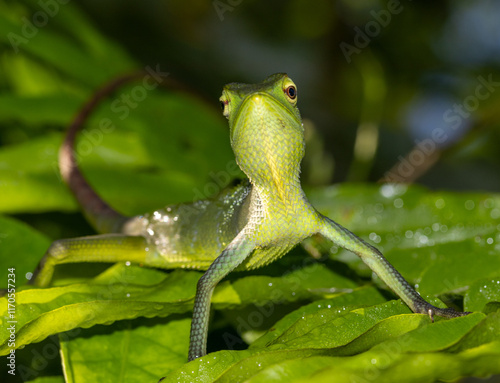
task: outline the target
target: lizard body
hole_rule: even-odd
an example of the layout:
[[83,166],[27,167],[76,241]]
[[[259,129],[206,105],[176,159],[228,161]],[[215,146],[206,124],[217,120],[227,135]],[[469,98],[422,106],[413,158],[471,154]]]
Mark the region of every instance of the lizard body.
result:
[[[468,314],[449,309],[436,308],[424,300],[389,263],[378,250],[333,221],[317,212],[307,199],[300,185],[300,165],[305,149],[303,127],[297,105],[297,87],[286,74],[274,74],[258,84],[228,84],[224,88],[221,100],[230,128],[230,141],[238,164],[250,180],[225,191],[213,199],[172,206],[137,217],[125,218],[100,199],[84,179],[77,166],[73,150],[76,133],[80,129],[84,118],[80,116],[70,129],[60,152],[61,174],[76,196],[86,215],[98,230],[107,234],[81,238],[60,240],[53,243],[41,261],[30,283],[39,286],[49,286],[54,266],[60,263],[91,261],[113,262],[128,261],[165,269],[181,267],[207,270],[198,282],[191,330],[189,360],[205,355],[211,294],[218,282],[234,269],[252,269],[266,264],[285,254],[304,239],[314,234],[320,234],[336,244],[358,255],[414,312],[451,318]],[[88,113],[88,106],[81,114]]]

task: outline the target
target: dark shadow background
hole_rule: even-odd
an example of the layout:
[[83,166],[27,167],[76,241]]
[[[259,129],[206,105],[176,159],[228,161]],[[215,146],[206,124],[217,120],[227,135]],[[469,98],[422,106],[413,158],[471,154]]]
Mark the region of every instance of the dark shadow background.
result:
[[[261,2],[249,0],[193,1],[188,2],[147,0],[138,2],[84,0],[80,6],[105,34],[120,42],[137,59],[144,64],[160,62],[176,78],[190,85],[217,103],[222,85],[229,82],[257,82],[274,72],[287,72],[299,87],[300,107],[303,117],[314,125],[327,153],[325,158],[333,158],[333,166],[325,166],[324,172],[310,178],[310,183],[326,183],[347,181],[377,181],[392,169],[393,181],[414,180],[432,188],[499,191],[499,148],[500,72],[500,3],[493,1],[472,2],[458,1],[351,1],[303,0]],[[410,164],[401,161],[418,142],[428,142],[408,159]],[[489,90],[480,89],[480,100],[475,93],[482,79],[491,81]],[[439,128],[447,139],[433,140],[432,133]]]

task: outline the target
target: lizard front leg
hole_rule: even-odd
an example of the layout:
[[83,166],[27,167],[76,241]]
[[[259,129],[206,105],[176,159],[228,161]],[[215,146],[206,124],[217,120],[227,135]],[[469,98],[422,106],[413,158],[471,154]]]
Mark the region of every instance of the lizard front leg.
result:
[[39,263],[32,277],[28,283],[40,287],[45,287],[49,285],[53,275],[55,265],[66,263],[91,262],[118,262],[129,261],[135,263],[144,263],[148,252],[146,240],[143,236],[129,236],[121,234],[105,234],[71,239],[64,239],[53,242]]
[[213,291],[218,282],[243,262],[254,249],[254,244],[245,235],[245,229],[243,229],[219,256],[214,261],[203,275],[198,282],[194,305],[190,336],[190,342],[188,360],[191,361],[206,354],[206,350],[210,307],[210,302]]
[[379,250],[368,244],[358,237],[340,225],[336,223],[327,217],[324,217],[324,223],[320,233],[327,238],[336,244],[358,255],[368,267],[376,273],[382,281],[398,295],[410,308],[413,312],[425,314],[429,315],[432,321],[435,315],[447,318],[452,318],[469,314],[468,312],[458,312],[451,308],[444,309],[435,307],[423,299],[415,290],[389,262],[382,254]]

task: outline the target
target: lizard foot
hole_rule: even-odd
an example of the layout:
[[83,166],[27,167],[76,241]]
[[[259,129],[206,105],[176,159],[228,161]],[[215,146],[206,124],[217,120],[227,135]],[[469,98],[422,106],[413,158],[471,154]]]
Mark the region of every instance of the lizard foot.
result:
[[423,304],[419,304],[416,308],[415,312],[429,315],[432,322],[434,322],[434,316],[444,317],[449,319],[464,316],[472,313],[470,312],[463,312],[457,311],[452,308],[446,308],[444,309],[436,307],[427,302]]

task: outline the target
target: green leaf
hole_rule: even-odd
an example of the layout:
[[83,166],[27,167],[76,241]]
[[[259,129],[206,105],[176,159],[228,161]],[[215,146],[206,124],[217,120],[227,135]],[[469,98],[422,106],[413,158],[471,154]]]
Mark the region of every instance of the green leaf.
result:
[[[41,341],[50,335],[80,327],[90,327],[97,324],[110,324],[117,320],[136,318],[140,316],[153,317],[185,312],[191,310],[194,291],[199,272],[174,272],[165,276],[161,282],[154,285],[144,284],[141,277],[142,270],[138,268],[117,267],[107,275],[108,281],[116,281],[112,283],[105,283],[106,279],[100,280],[101,284],[78,284],[62,287],[39,290],[35,289],[26,289],[16,293],[16,347]],[[3,325],[0,331],[0,354],[5,355],[10,348],[8,344],[9,334],[5,321],[7,317],[6,296],[0,299],[3,308],[1,321]]]
[[290,359],[263,370],[247,381],[252,383],[263,382],[281,382],[306,383],[312,381],[320,383],[330,383],[333,375],[336,382],[364,382],[369,381],[406,382],[425,382],[443,380],[453,380],[463,376],[469,376],[486,377],[500,372],[498,361],[500,354],[500,342],[493,342],[473,350],[455,354],[433,353],[414,353],[402,354],[390,349],[382,350],[372,350],[349,358],[341,357],[312,357],[296,359]]
[[[418,288],[420,294],[441,294],[447,292],[460,292],[479,279],[497,276],[500,266],[498,230],[494,220],[500,213],[500,196],[492,194],[436,192],[429,192],[421,187],[386,184],[381,186],[371,185],[344,185],[313,191],[309,194],[313,203],[323,214],[327,215],[377,247],[404,277]],[[371,271],[353,254],[333,248],[335,258],[347,262],[363,275],[371,275]],[[476,257],[470,255],[475,253],[481,255]]]
[[322,324],[329,320],[342,317],[353,309],[363,306],[375,305],[385,301],[381,294],[373,287],[362,287],[351,292],[339,294],[333,298],[318,300],[312,303],[303,306],[284,317],[271,327],[272,329],[263,335],[252,344],[250,348],[266,347],[279,342],[283,338],[286,331],[294,334],[294,331],[306,332],[308,327],[313,327],[316,325]]
[[30,380],[29,383],[65,383],[64,377],[60,376],[55,376],[53,377],[44,377],[38,378],[34,380]]
[[123,321],[111,327],[96,326],[91,329],[84,330],[76,337],[61,335],[61,345],[62,357],[65,362],[66,382],[90,383],[97,382],[157,382],[163,373],[178,367],[185,363],[186,356],[188,351],[187,344],[183,339],[189,336],[190,318],[186,317],[181,319],[175,319]]
[[0,153],[0,165],[2,169],[1,184],[4,198],[0,200],[0,211],[7,213],[16,213],[24,211],[39,212],[57,207],[64,210],[76,209],[76,204],[59,178],[56,157],[61,141],[61,136],[51,135],[44,138],[19,145],[5,148]]
[[472,284],[468,290],[464,298],[464,306],[467,311],[484,311],[488,303],[500,303],[500,277],[493,278],[481,279]]
[[[307,347],[301,349],[261,350],[232,352],[224,351],[208,355],[170,373],[164,382],[188,382],[197,379],[205,381],[229,382],[252,378],[252,382],[274,381],[279,382],[289,379],[300,381],[301,377],[314,375],[325,368],[329,370],[330,376],[339,374],[341,382],[343,376],[364,375],[368,366],[376,371],[390,367],[392,363],[405,358],[405,354],[422,353],[419,355],[430,355],[426,352],[432,350],[437,351],[458,340],[485,317],[481,313],[448,321],[441,321],[442,325],[430,324],[428,320],[426,325],[422,325],[424,316],[412,314],[398,316],[383,320],[361,337],[350,344],[350,355],[357,354],[348,359],[325,355],[347,355],[345,346],[329,349],[311,349]],[[389,339],[358,355],[361,343],[366,348],[370,348],[370,343],[378,343],[389,330]],[[454,363],[449,363],[437,373],[454,374]],[[431,359],[438,360],[452,354],[431,354]],[[441,336],[442,329],[446,329],[445,337]]]
[[500,311],[498,310],[491,313],[479,323],[456,344],[447,351],[454,352],[462,351],[475,348],[487,343],[496,341],[500,341]]
[[[118,49],[114,48],[109,52],[102,49],[95,49],[99,44],[98,40],[104,40],[98,34],[93,34],[94,44],[78,45],[67,36],[74,34],[70,32],[66,35],[62,33],[58,33],[48,28],[42,28],[30,27],[36,29],[36,33],[31,32],[32,38],[24,38],[23,28],[29,28],[31,15],[28,9],[24,18],[10,18],[2,14],[0,20],[0,42],[14,49],[14,53],[25,52],[30,54],[78,81],[96,87],[113,77],[133,69],[132,61]],[[73,26],[72,21],[81,27],[85,22],[81,13],[74,13],[74,4],[66,4],[59,7],[57,19],[68,18],[64,26],[67,31],[71,30]],[[110,54],[115,54],[114,60],[109,60]],[[94,49],[88,49],[93,45]],[[95,69],[90,72],[89,68]]]
[[[240,310],[236,317],[228,316],[229,323],[236,327],[253,313],[266,313],[260,306],[280,312],[283,304],[307,300],[315,300],[285,316],[252,344],[248,352],[213,354],[216,359],[229,357],[228,363],[219,361],[213,373],[198,366],[195,370],[200,374],[200,379],[231,381],[242,368],[247,376],[258,376],[273,365],[280,366],[293,360],[326,355],[330,358],[369,352],[378,345],[391,345],[390,339],[401,341],[403,333],[430,328],[425,336],[409,338],[404,344],[413,345],[412,351],[424,354],[446,352],[447,348],[463,351],[472,347],[478,347],[498,337],[499,320],[497,316],[488,316],[484,325],[482,313],[450,321],[442,320],[430,326],[428,317],[411,314],[408,308],[399,301],[388,302],[372,287],[357,288],[355,283],[318,262],[303,262],[302,266],[290,272],[278,271],[276,276],[248,275],[218,285],[213,297],[213,309],[218,310]],[[175,313],[185,313],[191,310],[197,279],[201,273],[181,271],[169,274],[153,270],[116,265],[96,278],[94,282],[40,290],[20,290],[17,295],[18,332],[16,336],[20,345],[33,343],[53,334],[78,328],[142,317],[171,315]],[[392,252],[403,256],[409,252],[445,251],[447,245],[456,253],[464,251],[469,255],[488,246],[487,236],[483,244],[475,238],[468,240],[469,248],[458,247],[465,242],[443,242],[433,246],[399,248],[393,243]],[[482,278],[471,286],[468,301],[477,304],[467,309],[480,310],[487,304],[497,301],[496,281]],[[464,264],[449,266],[458,273],[452,290],[461,289],[477,276],[474,270],[487,267],[480,262],[496,260],[483,257],[476,259],[480,266]],[[405,264],[409,274],[420,275],[417,270],[432,271],[439,259],[419,256],[406,258],[410,265]],[[192,370],[191,363],[184,370],[181,359],[172,359],[167,356],[166,363],[159,363],[154,371],[170,372],[177,377]],[[72,366],[74,353],[69,353],[66,362],[79,371],[91,357],[93,346],[78,343],[77,349],[86,350]],[[269,273],[292,267],[295,254],[278,262],[283,266],[270,265]],[[122,334],[123,338],[114,338],[109,342],[119,347],[136,329],[130,328]],[[351,294],[328,289],[332,286],[354,289]],[[109,368],[95,364],[93,372],[104,374]],[[415,196],[421,197],[432,194],[422,190],[409,190]],[[178,340],[186,349],[188,336],[186,330]],[[445,369],[432,372],[433,376],[443,376]],[[123,322],[117,322],[110,328],[119,329]],[[430,359],[433,364],[443,356],[437,356]],[[246,315],[241,309],[252,304]],[[80,336],[73,339],[84,342],[87,338]],[[397,360],[407,361],[406,356],[400,356]],[[130,372],[130,376],[137,377],[138,372]],[[467,266],[471,271],[472,279],[467,272]],[[452,359],[447,367],[456,364]],[[124,278],[124,271],[132,273]],[[493,249],[485,255],[494,255]],[[455,322],[463,326],[454,328]],[[488,290],[481,290],[486,283]],[[377,353],[372,358],[381,358]],[[352,186],[345,185],[352,192]],[[245,331],[241,334],[248,339]],[[261,368],[254,370],[259,363]],[[328,363],[324,368],[331,368]]]
[[30,227],[24,223],[13,218],[0,216],[0,263],[2,267],[0,269],[0,276],[2,283],[2,287],[6,286],[7,280],[8,269],[15,268],[14,274],[16,275],[15,281],[11,282],[17,287],[19,287],[26,281],[25,274],[32,271],[50,244],[50,240],[45,236]]
[[[142,109],[142,104],[136,114],[121,121],[119,116],[111,113],[106,107],[92,118],[87,129],[82,133],[76,147],[77,157],[88,180],[104,198],[126,214],[141,213],[173,203],[204,198],[218,192],[237,174],[229,146],[221,148],[214,154],[212,148],[217,140],[228,143],[226,134],[220,127],[220,120],[215,118],[212,112],[193,100],[185,97],[169,95],[151,95],[148,99],[153,105]],[[0,150],[0,182],[5,198],[0,201],[0,211],[11,213],[57,210],[74,210],[76,206],[66,187],[62,182],[58,173],[57,155],[62,139],[61,135],[52,135]],[[168,125],[170,116],[178,119],[194,109],[199,108],[196,118],[183,127]],[[114,124],[113,129],[103,130],[100,123],[109,118]],[[191,148],[184,153],[178,148],[184,144]],[[199,134],[189,137],[184,133],[198,130]],[[164,131],[160,130],[162,117],[166,125]],[[202,129],[201,118],[207,122]],[[163,105],[159,115],[159,104]],[[131,173],[135,179],[131,184]]]
[[[45,289],[21,289],[16,294],[16,347],[40,341],[51,335],[79,327],[87,328],[97,324],[110,324],[118,320],[146,317],[166,316],[175,313],[184,313],[192,309],[199,272],[178,270],[168,274],[155,270],[117,264],[100,275],[90,284],[77,284]],[[284,278],[262,277],[250,277],[239,280],[233,284],[223,283],[216,287],[213,297],[213,306],[220,309],[238,305],[242,307],[251,303],[262,304],[267,296],[279,297],[280,302],[288,302],[317,296],[313,289],[318,287],[327,288],[336,275],[320,265],[314,264],[308,268],[296,270]],[[5,325],[0,331],[0,355],[9,352],[8,341],[10,333]],[[5,304],[1,318],[7,318],[7,297],[2,297],[0,303]],[[286,293],[292,291],[293,287],[294,294]],[[255,294],[247,294],[251,290]]]
[[[74,97],[68,97],[67,95],[21,96],[10,95],[0,95],[0,120],[5,122],[18,121],[28,125],[55,124],[64,125],[68,123],[82,104],[84,100]],[[54,105],[59,105],[59,108],[55,108]]]

